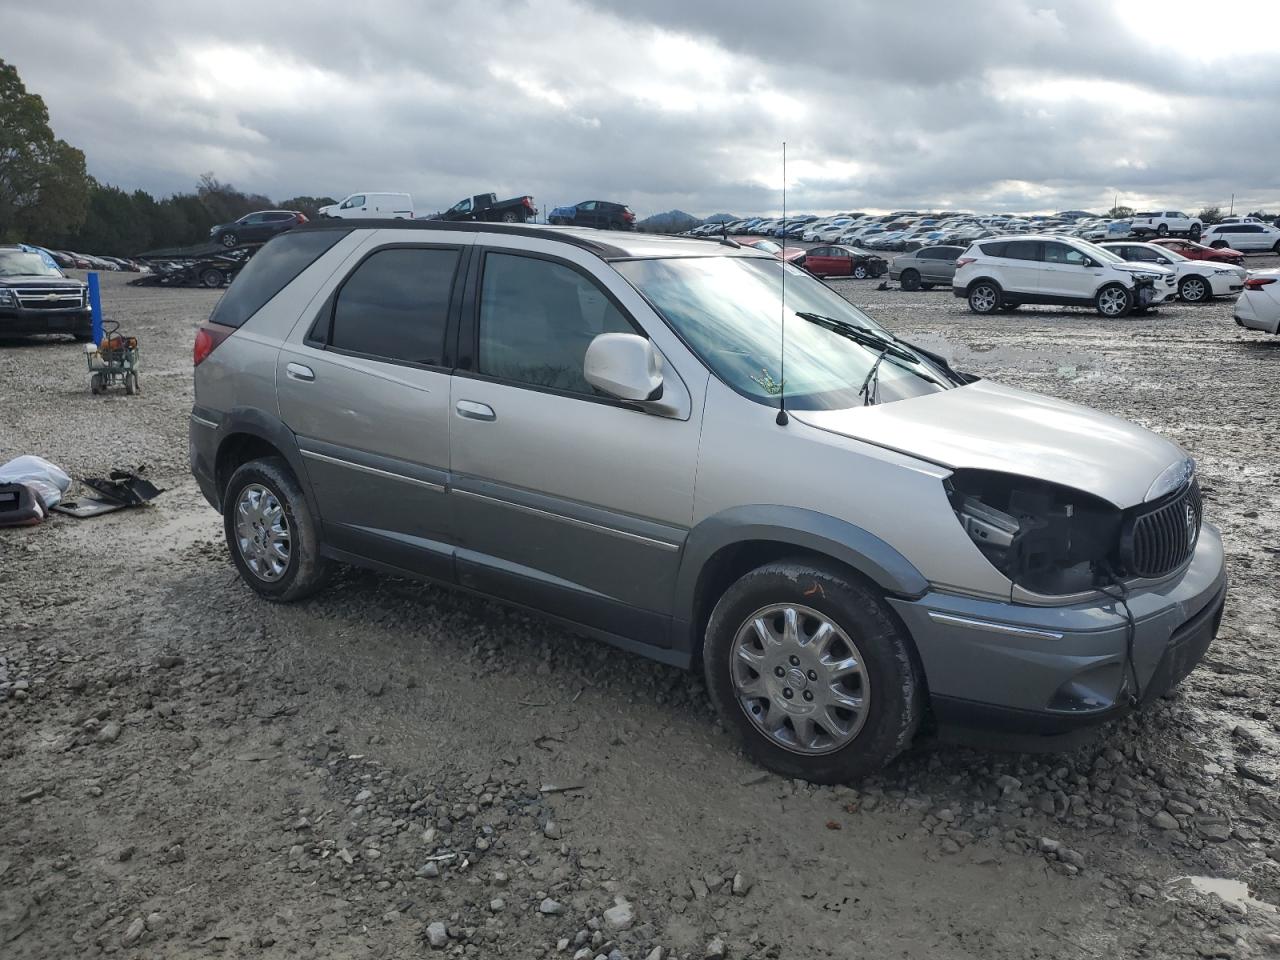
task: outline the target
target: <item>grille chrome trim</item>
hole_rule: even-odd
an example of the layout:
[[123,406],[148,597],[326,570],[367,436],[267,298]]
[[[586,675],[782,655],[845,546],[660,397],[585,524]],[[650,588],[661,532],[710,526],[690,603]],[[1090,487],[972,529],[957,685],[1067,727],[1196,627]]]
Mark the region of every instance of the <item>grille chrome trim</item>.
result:
[[1149,579],[1166,576],[1188,562],[1195,550],[1203,518],[1203,503],[1198,484],[1194,478],[1180,490],[1149,508],[1135,512],[1125,523],[1121,537],[1121,556],[1128,575]]

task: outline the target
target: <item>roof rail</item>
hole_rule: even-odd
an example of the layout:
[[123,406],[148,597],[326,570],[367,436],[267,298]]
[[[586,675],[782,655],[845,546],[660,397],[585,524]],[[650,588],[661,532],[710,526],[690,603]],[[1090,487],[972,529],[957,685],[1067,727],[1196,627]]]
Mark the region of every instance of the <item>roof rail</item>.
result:
[[571,232],[566,228],[547,225],[516,224],[493,222],[389,219],[357,219],[327,218],[314,220],[293,228],[292,232],[331,229],[353,230],[368,229],[420,230],[426,232],[447,232],[470,233],[492,232],[534,237],[566,243],[588,251],[604,259],[626,255],[626,251],[616,246]]

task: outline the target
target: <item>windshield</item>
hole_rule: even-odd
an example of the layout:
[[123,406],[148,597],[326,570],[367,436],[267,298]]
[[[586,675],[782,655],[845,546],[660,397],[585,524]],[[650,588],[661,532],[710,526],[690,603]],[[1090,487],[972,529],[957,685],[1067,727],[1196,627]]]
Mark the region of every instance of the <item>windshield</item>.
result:
[[[874,402],[882,403],[947,389],[953,382],[944,370],[893,339],[887,331],[811,275],[775,259],[725,256],[635,260],[613,264],[647,299],[722,382],[755,402],[777,408],[784,383],[781,343],[781,279],[786,276],[785,400],[787,408],[816,410],[855,407],[868,402],[864,384],[875,367]],[[840,325],[854,328],[851,336],[839,331]]]
[[29,276],[62,277],[65,275],[60,270],[48,264],[41,255],[22,251],[0,251],[0,276]]

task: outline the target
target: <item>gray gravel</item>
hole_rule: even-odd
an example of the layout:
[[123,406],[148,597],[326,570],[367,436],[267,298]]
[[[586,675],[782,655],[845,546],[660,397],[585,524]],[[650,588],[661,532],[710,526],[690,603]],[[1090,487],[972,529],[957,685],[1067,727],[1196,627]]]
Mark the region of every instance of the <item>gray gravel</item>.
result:
[[[1111,323],[1087,312],[1045,309],[979,319],[946,291],[908,294],[848,280],[833,285],[906,338],[949,353],[962,369],[1118,413],[1174,438],[1198,457],[1211,521],[1223,527],[1233,588],[1218,643],[1177,694],[1066,755],[1005,755],[925,740],[882,775],[855,787],[819,788],[763,774],[740,757],[709,709],[700,679],[578,638],[537,619],[420,584],[349,570],[321,597],[294,607],[269,606],[251,597],[228,564],[218,521],[185,473],[191,338],[217,293],[129,288],[106,276],[106,309],[143,341],[142,397],[90,397],[80,347],[63,341],[0,341],[0,458],[38,452],[77,475],[143,462],[165,493],[145,510],[0,533],[0,956],[377,957],[753,958],[875,955],[940,958],[1259,956],[1280,945],[1280,840],[1276,589],[1280,538],[1275,418],[1280,339],[1236,329],[1225,302]],[[1247,883],[1204,893],[1187,876]]]

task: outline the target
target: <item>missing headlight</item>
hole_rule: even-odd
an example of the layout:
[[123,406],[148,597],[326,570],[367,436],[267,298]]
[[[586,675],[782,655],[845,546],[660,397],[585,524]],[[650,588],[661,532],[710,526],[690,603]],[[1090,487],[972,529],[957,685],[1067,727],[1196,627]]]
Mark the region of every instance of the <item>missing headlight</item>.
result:
[[1099,498],[1068,487],[1009,474],[977,470],[959,470],[946,481],[949,499],[959,521],[986,558],[1010,580],[1035,593],[1061,595],[1085,591],[1108,581],[1107,569],[1114,565],[1122,521],[1122,511]]

